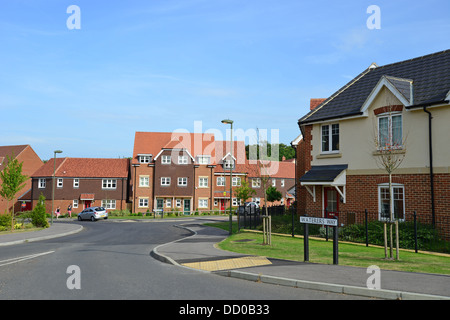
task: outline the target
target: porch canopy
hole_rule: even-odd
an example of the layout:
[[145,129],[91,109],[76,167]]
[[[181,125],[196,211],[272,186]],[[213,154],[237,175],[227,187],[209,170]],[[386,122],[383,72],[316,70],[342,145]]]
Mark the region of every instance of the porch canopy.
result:
[[95,199],[95,194],[83,193],[80,196],[80,200],[91,200],[91,201]]
[[304,186],[311,195],[315,203],[316,199],[315,186],[328,186],[333,187],[336,189],[343,199],[344,204],[346,200],[345,192],[346,180],[346,170],[348,167],[347,163],[344,165],[328,165],[312,166],[310,170],[301,177],[300,180],[301,185]]

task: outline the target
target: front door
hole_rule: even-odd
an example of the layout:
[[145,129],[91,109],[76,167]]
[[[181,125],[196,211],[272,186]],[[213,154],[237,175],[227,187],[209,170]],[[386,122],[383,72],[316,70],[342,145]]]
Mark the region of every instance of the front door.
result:
[[325,187],[324,190],[324,205],[329,217],[331,217],[338,216],[339,206],[339,195],[337,191],[334,187]]
[[221,211],[225,211],[225,199],[220,199],[220,209]]
[[86,210],[86,208],[90,208],[91,206],[92,201],[90,200],[84,200],[85,208]]
[[190,213],[191,204],[190,203],[191,200],[189,199],[184,199],[184,213],[185,215],[189,215]]

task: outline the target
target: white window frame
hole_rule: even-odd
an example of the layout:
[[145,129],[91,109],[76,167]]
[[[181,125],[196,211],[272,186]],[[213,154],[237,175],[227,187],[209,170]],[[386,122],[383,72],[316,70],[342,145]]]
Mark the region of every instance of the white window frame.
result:
[[260,188],[261,186],[261,179],[259,178],[253,178],[252,181],[252,187],[255,188]]
[[272,179],[272,186],[275,187],[276,187],[276,180],[274,179]]
[[78,209],[79,201],[78,199],[74,199],[73,202],[72,208],[76,209],[77,207]]
[[147,175],[143,175],[139,176],[139,187],[149,187],[150,179],[149,181],[149,176]]
[[149,198],[139,198],[139,208],[148,208],[149,206]]
[[106,208],[104,209],[108,209],[115,210],[116,208],[116,200],[112,199],[106,199],[102,200],[102,207]]
[[256,198],[252,198],[252,202],[255,202],[259,207],[260,203],[260,198],[258,197],[254,197]]
[[106,189],[113,190],[117,188],[117,179],[102,179],[102,189]]
[[79,184],[80,180],[79,178],[74,178],[73,181],[73,188],[79,188]]
[[226,184],[226,178],[222,176],[218,177],[217,178],[216,185],[219,186],[225,186]]
[[182,199],[176,199],[176,207],[179,208],[182,206]]
[[199,177],[199,188],[208,188],[209,182],[209,181],[208,177]]
[[206,165],[210,164],[211,158],[211,156],[209,155],[199,155],[198,157],[197,155],[197,160],[198,164],[202,165]]
[[383,146],[383,142],[381,140],[381,136],[380,121],[383,119],[387,119],[387,142],[391,146],[394,138],[393,127],[393,121],[392,119],[396,117],[400,117],[400,141],[397,141],[398,144],[394,144],[392,149],[396,150],[403,149],[403,116],[401,112],[392,112],[387,114],[385,113],[377,116],[377,121],[378,137],[377,137],[380,150],[385,150],[390,148]]
[[150,163],[151,156],[147,155],[143,155],[139,156],[139,163]]
[[39,178],[38,184],[38,188],[41,189],[45,189],[46,187],[46,179],[44,178]]
[[171,208],[172,206],[172,199],[168,198],[166,198],[165,201],[165,207],[167,208]]
[[[338,153],[340,148],[340,128],[339,123],[332,123],[328,124],[324,124],[320,126],[320,143],[321,153],[323,154]],[[334,131],[336,127],[333,128],[333,126],[337,126],[338,134],[338,145],[337,149],[333,149],[333,138],[334,134],[333,131]],[[324,150],[324,146],[323,142],[324,136],[324,128],[328,128],[328,147],[327,145],[328,150]]]
[[[402,191],[402,204],[403,212],[399,214],[402,216],[397,220],[402,221],[406,220],[405,219],[405,187],[403,184],[393,183],[391,185],[394,197],[391,200],[390,205],[394,205],[393,206],[395,210],[395,205],[394,201],[396,201],[395,196],[396,198],[395,189],[401,189]],[[382,221],[387,220],[390,218],[388,217],[386,218],[382,216],[382,208],[383,210],[382,200],[386,200],[382,198],[382,189],[387,189],[389,193],[389,184],[387,183],[383,183],[378,185],[378,204],[379,220]],[[395,213],[394,215],[394,220],[395,218]]]
[[160,185],[163,186],[170,186],[171,182],[171,178],[169,177],[161,177],[160,180]]
[[161,163],[166,165],[170,165],[171,163],[171,156],[169,155],[162,155],[161,158]]
[[234,170],[234,159],[230,160],[225,160],[223,163],[224,169],[229,169],[227,170],[231,169],[231,166]]
[[281,187],[284,187],[285,185],[285,181],[283,178],[281,181]]
[[188,156],[186,155],[180,155],[182,156],[178,156],[178,164],[185,165],[183,164],[188,164]]
[[199,207],[200,208],[208,208],[208,200],[206,197],[205,199],[199,198],[198,202],[199,201],[198,205]]
[[232,177],[232,186],[241,186],[241,177]]
[[63,188],[63,178],[57,178],[57,188]]
[[188,178],[186,177],[178,177],[178,186],[185,187],[187,186],[187,182]]

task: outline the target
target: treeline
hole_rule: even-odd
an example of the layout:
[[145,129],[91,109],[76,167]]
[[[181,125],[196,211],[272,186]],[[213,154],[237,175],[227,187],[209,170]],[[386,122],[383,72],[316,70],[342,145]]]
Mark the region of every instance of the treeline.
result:
[[[246,151],[247,159],[251,160],[255,160],[260,159],[264,160],[264,158],[271,159],[272,153],[276,154],[276,150],[278,149],[278,161],[282,161],[284,155],[286,160],[295,158],[295,150],[292,146],[281,143],[277,144],[271,144],[267,142],[263,142],[258,145],[246,145]],[[260,151],[262,156],[260,158]]]

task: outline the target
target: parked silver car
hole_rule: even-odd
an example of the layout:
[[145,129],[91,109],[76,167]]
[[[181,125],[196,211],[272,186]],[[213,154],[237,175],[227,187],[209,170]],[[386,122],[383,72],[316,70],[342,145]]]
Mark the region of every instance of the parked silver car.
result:
[[101,207],[92,207],[84,209],[82,212],[81,211],[78,215],[78,219],[79,221],[84,220],[88,220],[95,221],[101,219],[106,219],[108,218],[108,214],[105,208]]

